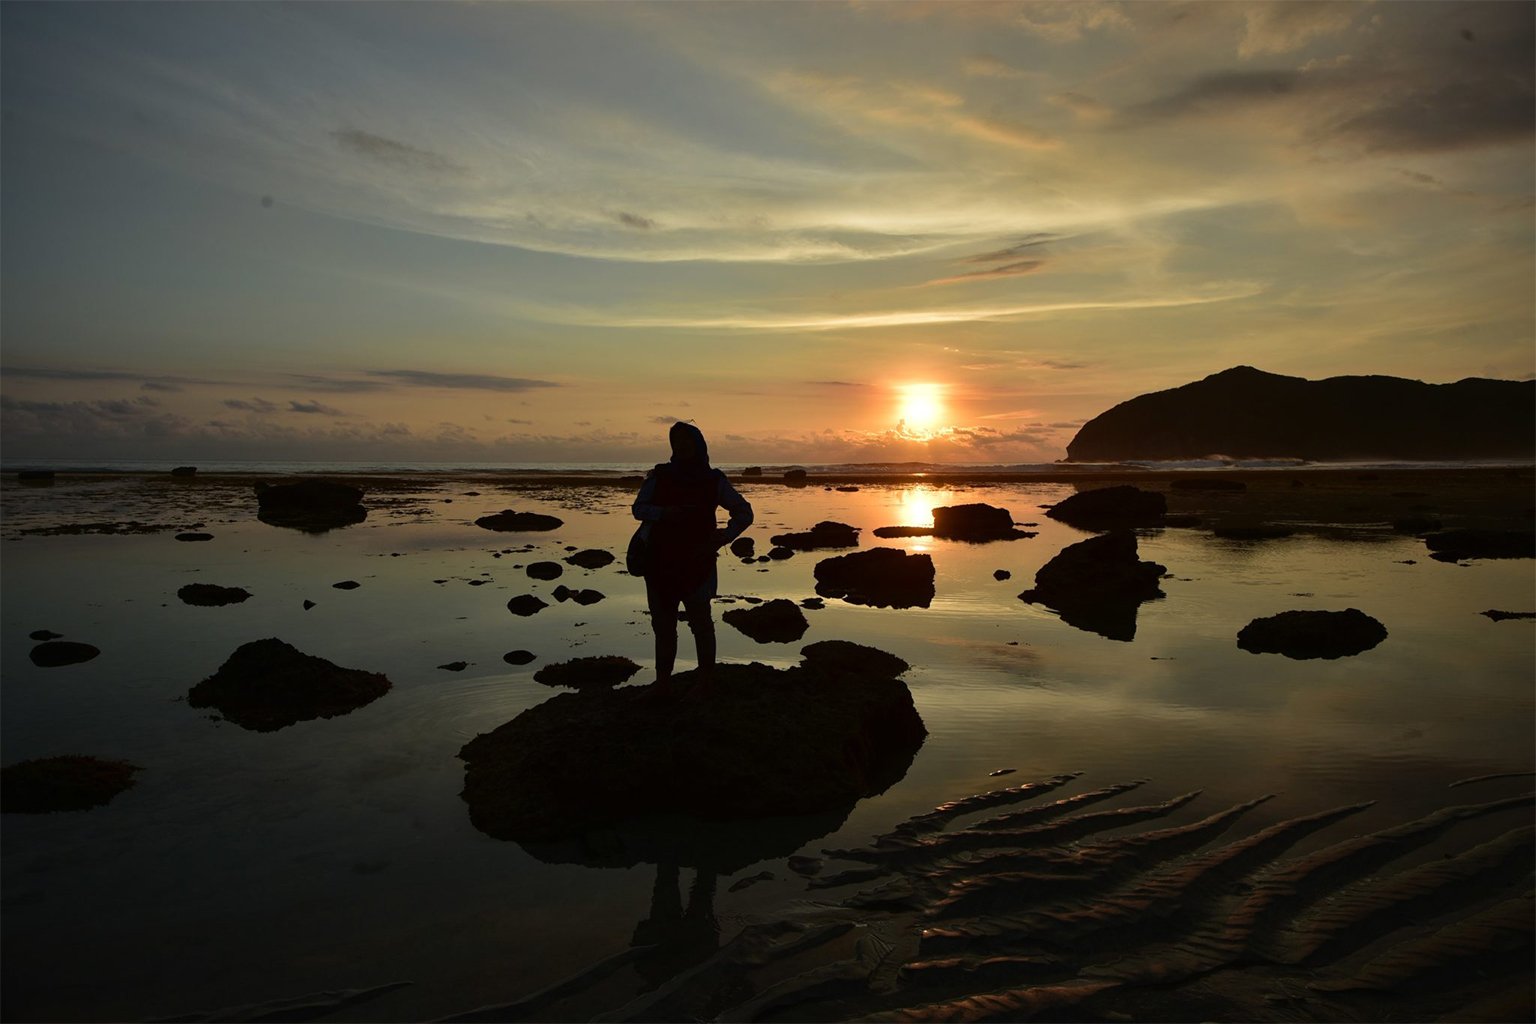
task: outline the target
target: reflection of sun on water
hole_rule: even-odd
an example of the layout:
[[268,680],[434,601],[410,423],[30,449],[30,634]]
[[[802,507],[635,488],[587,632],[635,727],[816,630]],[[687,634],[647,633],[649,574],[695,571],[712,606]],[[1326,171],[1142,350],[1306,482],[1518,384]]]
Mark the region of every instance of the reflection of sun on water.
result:
[[943,403],[941,386],[933,383],[915,383],[901,386],[898,412],[903,430],[910,435],[928,436],[938,427],[945,412]]
[[955,504],[953,490],[926,487],[903,488],[899,493],[896,509],[898,521],[895,525],[928,527],[933,525],[932,512],[933,508]]

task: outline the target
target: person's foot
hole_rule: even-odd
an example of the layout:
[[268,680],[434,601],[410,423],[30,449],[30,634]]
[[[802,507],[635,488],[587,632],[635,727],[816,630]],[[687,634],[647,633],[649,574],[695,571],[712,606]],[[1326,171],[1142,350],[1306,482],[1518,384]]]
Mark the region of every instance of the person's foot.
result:
[[717,691],[717,686],[712,676],[708,675],[698,675],[690,688],[687,695],[689,700],[706,700],[714,696]]
[[664,702],[676,699],[677,691],[670,678],[659,679],[648,688],[644,699],[655,702]]

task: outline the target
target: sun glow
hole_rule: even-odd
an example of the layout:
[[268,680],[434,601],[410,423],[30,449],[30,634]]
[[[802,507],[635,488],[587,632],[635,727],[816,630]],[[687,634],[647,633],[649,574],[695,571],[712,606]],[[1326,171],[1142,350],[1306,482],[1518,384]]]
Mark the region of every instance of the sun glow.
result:
[[938,427],[945,412],[941,385],[930,383],[913,383],[900,386],[898,412],[902,429],[911,434],[929,434]]

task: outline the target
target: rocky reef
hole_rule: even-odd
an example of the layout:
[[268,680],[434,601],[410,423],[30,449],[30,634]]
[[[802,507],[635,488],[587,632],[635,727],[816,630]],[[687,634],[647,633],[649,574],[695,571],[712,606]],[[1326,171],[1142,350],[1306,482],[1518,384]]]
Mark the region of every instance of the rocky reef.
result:
[[194,708],[213,707],[227,720],[251,731],[272,732],[301,721],[344,715],[384,695],[392,685],[383,674],[339,667],[326,659],[304,653],[275,637],[241,644],[214,674],[193,686],[187,694],[187,704]]
[[1026,603],[1041,603],[1057,611],[1067,624],[1119,641],[1132,641],[1135,635],[1137,610],[1142,602],[1163,597],[1158,581],[1166,570],[1161,564],[1139,559],[1135,534],[1125,529],[1102,534],[1065,547],[1036,573],[1035,587],[1018,595]]
[[1147,527],[1162,525],[1167,509],[1167,500],[1161,493],[1143,490],[1132,485],[1116,485],[1077,492],[1057,503],[1045,513],[1048,517],[1080,529],[1093,531]]
[[1380,621],[1353,607],[1342,611],[1294,610],[1252,620],[1237,633],[1237,647],[1252,653],[1277,653],[1293,659],[1334,659],[1359,654],[1380,644],[1389,634]]
[[817,563],[813,571],[816,581],[816,591],[820,596],[841,598],[853,604],[893,608],[928,607],[935,594],[935,572],[931,556],[927,554],[912,554],[895,548],[876,548],[825,559]]
[[367,518],[367,511],[362,504],[363,490],[349,485],[329,481],[306,480],[293,483],[272,485],[261,483],[255,487],[258,504],[257,519],[265,524],[312,533],[320,533],[362,522]]

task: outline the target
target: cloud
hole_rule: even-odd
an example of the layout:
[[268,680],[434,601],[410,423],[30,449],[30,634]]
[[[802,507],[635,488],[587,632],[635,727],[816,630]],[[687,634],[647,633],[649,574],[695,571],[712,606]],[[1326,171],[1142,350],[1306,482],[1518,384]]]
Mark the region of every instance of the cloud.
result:
[[323,404],[317,401],[302,402],[294,400],[289,400],[289,412],[308,414],[317,414],[335,416],[343,416],[347,414],[343,411]]
[[1033,273],[1045,264],[1045,260],[1026,260],[1013,263],[936,279],[925,282],[926,285],[941,285],[972,281],[980,279],[995,279],[1020,276]]
[[613,214],[614,219],[627,226],[644,230],[648,230],[656,227],[656,221],[633,213],[622,211],[618,211]]
[[1014,259],[1028,250],[1052,241],[1059,240],[1061,236],[1040,232],[1026,235],[1014,245],[1004,249],[991,251],[966,258],[964,262],[973,263],[981,263],[996,262]]
[[866,383],[835,380],[829,380],[827,381],[808,381],[806,383],[812,386],[842,388],[859,388],[868,387]]
[[156,410],[154,400],[146,397],[89,401],[45,402],[17,399],[0,394],[0,430],[11,441],[19,439],[38,440],[48,443],[74,443],[82,439],[99,438],[156,438],[171,435],[185,428],[188,422],[182,417]]
[[389,138],[353,128],[333,130],[330,135],[343,149],[386,165],[404,170],[443,173],[461,173],[466,169],[436,153]]
[[966,74],[978,77],[1002,79],[1016,79],[1030,76],[1030,72],[1010,64],[994,56],[987,54],[977,54],[965,59],[962,66]]
[[1291,52],[1322,36],[1338,33],[1348,29],[1356,18],[1366,7],[1355,0],[1272,0],[1272,2],[1253,2],[1242,8],[1247,27],[1237,53],[1245,58],[1263,54]]
[[291,386],[306,390],[340,393],[353,393],[376,392],[390,389],[394,385],[381,381],[307,374],[286,374],[285,379],[292,382]]
[[1130,23],[1115,5],[1097,0],[1047,0],[1019,7],[1015,23],[1026,30],[1051,42],[1058,43],[1076,42],[1086,34],[1103,29],[1122,29],[1130,27]]
[[141,372],[87,369],[7,366],[0,369],[0,377],[48,380],[79,381],[141,381],[140,387],[145,390],[174,391],[187,384],[219,385],[229,383],[225,381],[170,375],[152,375]]
[[658,425],[670,426],[675,423],[682,421],[682,417],[662,415],[655,415],[646,418],[646,422]]
[[178,392],[183,390],[182,385],[159,380],[146,380],[140,384],[141,390],[145,390],[167,392]]
[[368,370],[367,375],[371,377],[384,378],[397,383],[415,387],[480,390],[511,392],[562,386],[554,382],[544,380],[479,374],[445,373],[414,370]]
[[267,414],[275,412],[279,407],[274,403],[258,397],[253,397],[249,399],[225,399],[222,404],[228,408],[260,414]]

